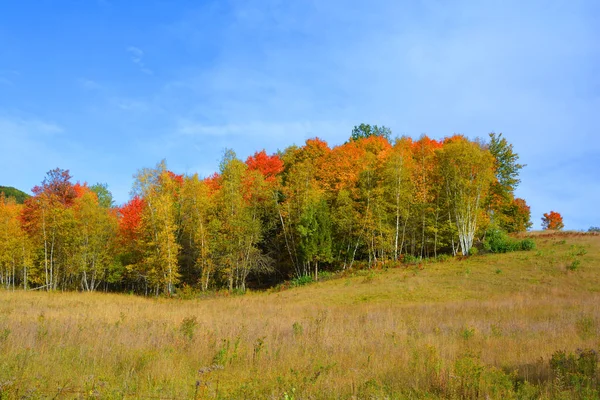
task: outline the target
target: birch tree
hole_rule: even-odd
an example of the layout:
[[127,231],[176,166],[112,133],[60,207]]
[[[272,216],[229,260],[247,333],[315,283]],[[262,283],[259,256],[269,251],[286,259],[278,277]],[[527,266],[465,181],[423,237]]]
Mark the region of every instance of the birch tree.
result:
[[440,173],[444,181],[444,186],[450,209],[456,225],[461,250],[463,255],[468,255],[473,243],[477,227],[478,219],[483,210],[483,202],[492,182],[494,163],[492,155],[476,142],[471,142],[460,135],[447,141],[441,149],[437,151],[437,160]]

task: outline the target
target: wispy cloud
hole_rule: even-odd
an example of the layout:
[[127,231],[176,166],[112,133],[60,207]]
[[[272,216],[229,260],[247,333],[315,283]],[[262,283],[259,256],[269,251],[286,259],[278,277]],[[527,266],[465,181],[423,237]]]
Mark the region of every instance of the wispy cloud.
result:
[[144,62],[144,51],[136,46],[129,46],[126,50],[130,55],[131,61],[139,67],[141,72],[146,74],[151,75],[154,73],[151,69],[147,68]]
[[95,81],[91,79],[83,78],[76,80],[80,87],[86,90],[92,91],[99,90],[103,88],[102,85]]

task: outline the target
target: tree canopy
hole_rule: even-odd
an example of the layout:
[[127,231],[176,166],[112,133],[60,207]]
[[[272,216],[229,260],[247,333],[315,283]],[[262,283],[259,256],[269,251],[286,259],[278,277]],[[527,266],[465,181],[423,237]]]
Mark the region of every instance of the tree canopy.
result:
[[[491,134],[489,144],[457,135],[437,140],[424,136],[416,140],[406,137],[390,140],[390,128],[361,124],[353,129],[351,140],[333,148],[319,138],[308,139],[302,146],[291,146],[273,155],[260,150],[243,161],[231,149],[224,152],[218,172],[206,177],[175,174],[164,160],[153,167],[139,169],[135,175],[131,199],[116,207],[107,184],[75,183],[68,170],[52,169],[22,205],[0,193],[0,264],[0,281],[3,285],[52,290],[109,290],[171,295],[185,285],[201,290],[220,289],[244,291],[248,286],[272,284],[284,279],[307,277],[318,279],[321,271],[397,264],[410,259],[470,254],[488,229],[499,227],[512,233],[530,228],[530,211],[525,201],[514,196],[521,164],[511,145],[501,135]],[[563,225],[551,212],[547,217],[549,229],[560,229]]]

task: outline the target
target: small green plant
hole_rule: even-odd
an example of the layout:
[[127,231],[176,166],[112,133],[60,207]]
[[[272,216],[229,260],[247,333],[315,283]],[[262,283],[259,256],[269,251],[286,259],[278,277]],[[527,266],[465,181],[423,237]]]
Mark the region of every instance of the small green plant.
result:
[[497,274],[501,274],[502,272],[502,270],[498,268],[499,269],[496,269],[495,273]]
[[184,337],[191,341],[192,340],[194,336],[195,330],[198,324],[197,319],[195,316],[191,316],[193,317],[188,317],[183,319],[180,325],[180,331]]
[[7,340],[11,332],[11,330],[7,328],[5,328],[1,331],[0,332],[0,342],[3,342]]
[[220,365],[225,364],[229,350],[230,346],[230,341],[226,339],[222,339],[221,347],[219,348],[217,352],[214,356],[212,362],[213,360],[213,364]]
[[295,400],[295,394],[296,390],[293,386],[288,394],[288,392],[284,392],[283,397],[284,400]]
[[579,260],[573,260],[571,263],[567,264],[566,268],[570,271],[574,271],[578,270],[581,266],[581,261]]
[[462,330],[461,335],[461,336],[464,340],[468,340],[475,336],[475,328],[472,328],[466,327]]
[[587,250],[582,246],[572,245],[570,254],[573,256],[583,256],[583,255],[587,254]]
[[473,256],[477,255],[479,251],[478,250],[476,247],[471,247],[469,250],[468,254],[469,256]]
[[262,336],[264,337],[257,338],[256,342],[254,343],[253,358],[253,362],[256,362],[259,358],[262,350],[265,343],[266,336]]
[[294,324],[292,325],[294,336],[301,336],[303,333],[303,326],[298,322],[294,322]]

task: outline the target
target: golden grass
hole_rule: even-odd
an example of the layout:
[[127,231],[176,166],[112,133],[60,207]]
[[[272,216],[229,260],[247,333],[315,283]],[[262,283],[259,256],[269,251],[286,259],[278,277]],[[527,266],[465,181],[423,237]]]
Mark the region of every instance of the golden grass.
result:
[[[554,394],[542,385],[549,376],[548,360],[555,351],[600,347],[600,235],[536,235],[536,251],[474,257],[470,259],[381,271],[366,271],[296,289],[199,300],[151,299],[125,295],[72,293],[0,292],[0,398],[218,398],[368,398],[475,397],[465,383],[472,371],[485,367],[491,384],[481,383],[475,396],[504,399],[511,389],[500,384],[504,376],[521,377],[533,383],[543,382],[535,396],[550,397]],[[567,269],[573,260],[581,260],[574,272]]]

